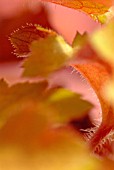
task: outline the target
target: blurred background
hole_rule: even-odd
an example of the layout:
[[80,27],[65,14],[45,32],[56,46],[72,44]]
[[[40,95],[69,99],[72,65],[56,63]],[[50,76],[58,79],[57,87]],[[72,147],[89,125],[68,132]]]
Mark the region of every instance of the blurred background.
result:
[[[8,38],[12,32],[22,26],[26,25],[26,23],[32,23],[39,24],[44,27],[53,29],[63,36],[68,43],[72,43],[73,39],[75,36],[77,31],[81,33],[86,32],[90,33],[101,26],[101,25],[94,21],[88,16],[85,14],[78,11],[57,5],[54,4],[41,2],[40,0],[0,0],[0,78],[4,78],[5,80],[11,84],[20,81],[25,81],[21,77],[22,70],[20,66],[21,59],[16,57],[13,53],[13,49],[8,39]],[[92,112],[92,116],[94,112],[94,120],[96,120],[96,122],[100,114],[100,110],[99,103],[95,94],[84,78],[80,78],[79,74],[72,70],[72,68],[66,68],[68,69],[63,69],[56,74],[51,77],[50,81],[53,86],[55,84],[60,85],[69,88],[74,91],[78,91],[79,93],[83,94],[83,98],[90,100],[95,106],[94,110]]]

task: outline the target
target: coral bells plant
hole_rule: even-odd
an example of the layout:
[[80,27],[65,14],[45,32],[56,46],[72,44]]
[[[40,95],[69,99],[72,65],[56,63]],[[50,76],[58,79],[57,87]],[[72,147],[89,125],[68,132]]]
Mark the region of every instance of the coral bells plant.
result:
[[[23,170],[27,169],[40,170],[100,170],[104,169],[109,170],[114,169],[114,146],[113,142],[114,138],[114,61],[113,53],[114,45],[114,33],[113,2],[110,0],[105,1],[101,0],[43,0],[45,1],[58,4],[84,12],[98,22],[104,23],[100,29],[91,34],[84,33],[83,36],[77,32],[72,44],[68,44],[61,35],[59,35],[55,30],[48,29],[36,24],[26,24],[11,34],[9,38],[14,49],[14,53],[18,57],[22,58],[21,66],[23,69],[22,77],[26,77],[29,81],[15,84],[10,87],[4,79],[0,80],[0,162],[0,168],[6,170],[12,169],[16,170],[20,169]],[[84,100],[82,96],[79,94],[63,87],[54,86],[54,87],[50,86],[50,81],[49,76],[65,67],[70,67],[74,70],[78,70],[89,83],[97,95],[102,111],[102,121],[100,125],[96,125],[86,129],[74,128],[72,122],[77,122],[81,119],[83,119],[94,106],[88,101]],[[37,81],[32,78],[41,77]]]

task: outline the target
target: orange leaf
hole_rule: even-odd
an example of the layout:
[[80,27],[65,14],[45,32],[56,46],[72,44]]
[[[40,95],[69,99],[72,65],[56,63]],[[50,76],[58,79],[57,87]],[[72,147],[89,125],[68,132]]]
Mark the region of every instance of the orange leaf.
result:
[[74,66],[77,69],[83,74],[85,78],[87,78],[91,85],[95,91],[98,97],[101,104],[103,115],[104,116],[105,114],[105,117],[107,112],[108,114],[110,104],[107,101],[101,94],[101,90],[105,82],[108,80],[109,76],[109,75],[105,67],[99,63],[97,62],[92,63],[90,62],[91,63],[78,64]]
[[[101,103],[102,113],[102,122],[100,126],[94,133],[91,139],[90,140],[90,145],[92,149],[95,152],[101,156],[108,156],[111,154],[112,150],[111,146],[109,143],[111,139],[111,135],[110,134],[113,127],[113,112],[111,107],[110,106],[110,102],[106,100],[105,96],[101,93],[102,89],[104,86],[106,82],[109,78],[109,73],[106,68],[106,67],[101,64],[97,62],[92,62],[94,63],[89,62],[91,63],[78,64],[74,66],[77,70],[78,69],[84,76],[88,80],[95,91],[99,99],[100,105]],[[104,146],[103,141],[107,143]],[[109,135],[110,137],[107,136]],[[109,142],[106,141],[108,140]]]
[[106,83],[109,79],[112,72],[111,66],[99,57],[92,48],[88,42],[88,38],[87,41],[86,39],[87,43],[76,55],[77,55],[77,59],[78,63],[76,64],[74,64],[74,68],[78,69],[84,76],[89,82],[96,93],[98,97],[99,101],[101,105],[102,111],[102,122],[100,126],[94,133],[90,140],[90,144],[93,150],[98,154],[104,156],[108,156],[111,154],[112,150],[112,148],[110,144],[109,145],[112,136],[110,135],[111,131],[113,128],[113,110],[110,103],[102,92],[103,89]]
[[[107,1],[99,0],[44,0],[42,1],[50,2],[61,5],[71,8],[81,11],[82,11],[88,14],[94,18],[95,18],[96,15],[96,18],[96,19],[100,19],[98,18],[97,17],[98,16],[99,16],[107,12],[109,8],[112,4],[112,1],[111,0]],[[92,16],[93,14],[94,16]]]
[[[76,60],[73,62],[78,64],[73,64],[73,66],[81,72],[84,76],[88,80],[92,87],[95,91],[97,95],[102,108],[103,119],[106,118],[110,107],[110,103],[108,101],[102,93],[102,89],[105,84],[109,79],[109,77],[112,73],[112,70],[109,64],[100,58],[100,56],[93,50],[92,46],[89,41],[90,37],[86,34],[80,35],[80,39],[79,40],[79,35],[77,34],[73,42],[73,45],[74,49],[79,46],[80,47],[79,50],[76,54]],[[84,42],[84,46],[83,44],[80,46],[81,41],[82,42]]]

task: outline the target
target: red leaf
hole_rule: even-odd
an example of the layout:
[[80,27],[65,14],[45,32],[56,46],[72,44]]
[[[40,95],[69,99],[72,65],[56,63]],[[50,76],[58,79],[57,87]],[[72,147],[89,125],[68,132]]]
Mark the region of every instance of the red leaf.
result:
[[17,56],[22,57],[20,56],[25,56],[30,52],[30,48],[29,48],[31,44],[34,40],[37,40],[45,38],[51,35],[55,35],[57,34],[53,31],[46,29],[45,29],[38,25],[27,24],[26,26],[22,26],[22,27],[15,31],[11,34],[10,40],[12,44],[15,49],[14,51]]

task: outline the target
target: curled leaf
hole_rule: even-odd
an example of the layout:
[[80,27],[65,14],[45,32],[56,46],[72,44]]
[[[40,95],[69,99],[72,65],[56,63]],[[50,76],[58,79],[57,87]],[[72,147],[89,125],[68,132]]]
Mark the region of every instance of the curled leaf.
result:
[[99,99],[100,104],[101,103],[103,119],[104,119],[105,115],[107,117],[108,112],[110,107],[110,103],[105,97],[102,93],[103,87],[104,87],[106,82],[108,81],[112,71],[110,65],[108,64],[103,60],[100,57],[93,49],[92,46],[89,41],[90,41],[91,36],[90,38],[87,34],[83,34],[85,35],[80,36],[79,43],[77,40],[77,35],[74,40],[74,41],[78,42],[78,43],[74,45],[74,49],[75,48],[80,45],[81,41],[82,42],[84,43],[79,47],[81,47],[76,54],[76,59],[74,62],[73,66],[80,71],[89,82],[95,91]]
[[104,96],[102,96],[101,92],[102,88],[107,80],[109,79],[109,75],[107,71],[104,66],[103,66],[100,64],[96,62],[97,63],[92,63],[78,64],[74,66],[77,69],[83,74],[85,78],[87,78],[91,85],[95,91],[98,97],[101,104],[103,114],[104,118],[107,114],[109,110],[110,105],[108,101],[106,100]]
[[[87,40],[87,46],[81,49],[77,55],[78,63],[74,64],[74,67],[80,71],[84,76],[88,80],[95,91],[98,97],[99,101],[101,105],[102,111],[102,122],[98,129],[94,131],[94,134],[92,131],[92,137],[90,133],[89,143],[90,142],[91,149],[96,153],[100,155],[100,156],[104,156],[108,157],[108,156],[112,155],[113,151],[112,150],[112,135],[111,137],[113,126],[113,110],[111,106],[111,103],[107,98],[104,93],[102,93],[103,90],[106,84],[109,80],[112,73],[112,70],[110,64],[106,62],[107,61],[102,59],[92,48],[92,46],[90,43],[88,38]],[[102,39],[104,38],[102,37],[101,37]],[[100,40],[99,43],[100,45]],[[88,44],[89,42],[89,46]]]

